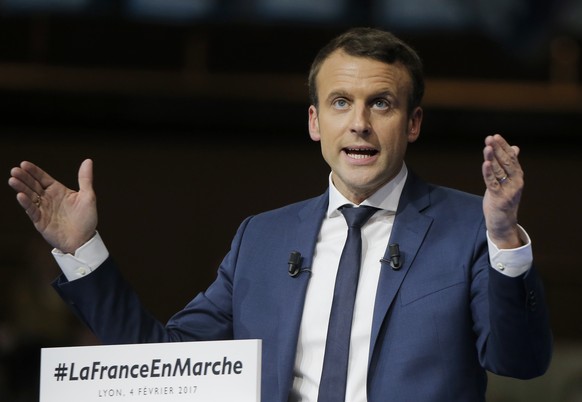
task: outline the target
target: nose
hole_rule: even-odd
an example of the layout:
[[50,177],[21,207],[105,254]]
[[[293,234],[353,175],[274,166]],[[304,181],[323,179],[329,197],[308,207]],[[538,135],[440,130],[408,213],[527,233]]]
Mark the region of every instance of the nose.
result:
[[364,106],[357,106],[352,109],[353,114],[350,129],[351,132],[360,136],[367,135],[371,132],[370,116],[370,112],[368,108]]

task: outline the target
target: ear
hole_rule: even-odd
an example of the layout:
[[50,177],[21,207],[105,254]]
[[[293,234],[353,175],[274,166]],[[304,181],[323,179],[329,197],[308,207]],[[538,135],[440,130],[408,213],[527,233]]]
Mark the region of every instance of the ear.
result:
[[318,117],[316,108],[313,104],[309,108],[309,123],[308,121],[309,128],[309,132],[310,136],[313,141],[320,141],[321,137],[320,134]]
[[423,116],[423,111],[421,107],[416,107],[413,112],[412,112],[408,122],[408,130],[407,132],[408,142],[411,143],[417,140],[420,134],[421,125]]

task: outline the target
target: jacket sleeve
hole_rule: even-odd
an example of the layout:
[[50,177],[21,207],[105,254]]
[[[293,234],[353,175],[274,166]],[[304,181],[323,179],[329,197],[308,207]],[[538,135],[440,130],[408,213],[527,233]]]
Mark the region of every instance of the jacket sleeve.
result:
[[224,259],[218,270],[217,278],[206,291],[199,293],[185,308],[178,312],[165,325],[156,319],[143,305],[135,291],[123,276],[114,260],[110,257],[97,269],[89,275],[70,282],[62,275],[53,282],[53,287],[76,314],[104,344],[112,344],[206,340],[217,340],[232,339],[232,286],[238,250],[248,218],[240,227],[233,241],[231,250]]
[[552,354],[552,336],[550,328],[548,311],[542,282],[534,264],[526,273],[514,278],[502,274],[489,265],[488,251],[486,244],[479,247],[478,257],[474,266],[471,290],[471,306],[475,324],[475,329],[478,336],[477,343],[480,362],[483,367],[496,374],[522,379],[530,379],[544,374],[549,366]]

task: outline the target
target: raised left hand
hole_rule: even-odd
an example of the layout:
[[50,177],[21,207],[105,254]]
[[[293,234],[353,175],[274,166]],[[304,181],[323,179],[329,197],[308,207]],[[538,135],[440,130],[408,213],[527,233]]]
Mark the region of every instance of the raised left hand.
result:
[[524,185],[524,174],[518,159],[519,150],[518,146],[510,146],[500,134],[485,137],[484,160],[482,167],[483,178],[486,185],[486,190],[483,203],[483,208],[486,224],[490,239],[501,249],[515,248],[522,245],[517,224],[518,209]]

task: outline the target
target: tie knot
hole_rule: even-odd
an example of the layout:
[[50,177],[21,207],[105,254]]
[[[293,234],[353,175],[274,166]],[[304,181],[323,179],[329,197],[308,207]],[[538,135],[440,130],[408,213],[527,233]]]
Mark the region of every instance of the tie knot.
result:
[[361,228],[367,221],[378,209],[374,207],[367,206],[353,207],[347,205],[340,208],[341,213],[343,214],[345,219],[347,223],[349,228]]

